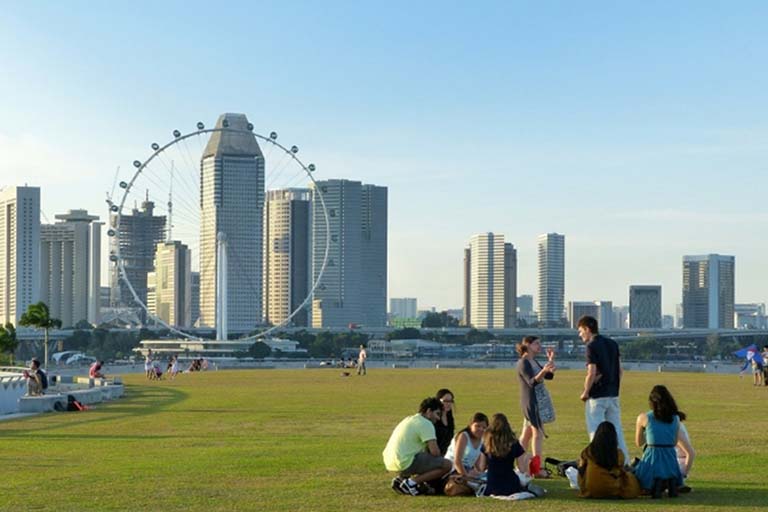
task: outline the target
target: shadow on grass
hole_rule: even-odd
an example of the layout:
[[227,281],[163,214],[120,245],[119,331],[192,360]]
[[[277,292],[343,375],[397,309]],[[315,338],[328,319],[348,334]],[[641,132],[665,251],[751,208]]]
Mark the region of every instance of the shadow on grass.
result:
[[[58,426],[67,427],[113,421],[117,419],[142,417],[164,411],[169,407],[185,400],[189,394],[174,388],[156,387],[126,387],[126,392],[124,396],[116,401],[97,404],[91,411],[64,413],[62,417],[67,419]],[[36,428],[24,428],[12,430],[5,430],[5,437],[28,437],[29,433],[35,432],[36,437],[48,437],[57,438],[65,437],[100,438],[110,438],[110,436],[66,435],[50,433],[51,425],[47,423]],[[16,420],[21,424],[32,422],[41,418],[37,415]],[[78,420],[72,421],[72,415],[77,415]],[[127,436],[113,436],[121,439]],[[48,432],[42,436],[38,432]],[[56,415],[60,413],[45,413]],[[156,436],[160,439],[164,436]],[[100,415],[96,418],[94,414]]]

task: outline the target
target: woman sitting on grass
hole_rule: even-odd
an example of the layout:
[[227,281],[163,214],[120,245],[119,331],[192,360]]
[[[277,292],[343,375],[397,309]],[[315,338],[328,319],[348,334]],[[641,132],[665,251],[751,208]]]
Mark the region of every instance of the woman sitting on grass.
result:
[[459,432],[453,439],[447,450],[445,458],[449,459],[453,464],[453,472],[466,477],[477,478],[485,471],[486,465],[485,455],[482,452],[482,441],[483,435],[488,427],[488,416],[478,411],[474,415],[469,425]]
[[[687,474],[693,462],[694,452],[688,439],[681,433],[679,412],[675,400],[664,385],[656,385],[652,390],[649,397],[650,411],[640,414],[637,419],[635,440],[638,447],[646,444],[642,458],[635,468],[635,473],[643,489],[651,492],[653,498],[660,498],[664,490],[667,490],[670,497],[677,497],[678,488],[683,485],[683,479]],[[678,463],[676,445],[683,451],[685,462],[682,469]]]
[[[487,485],[483,495],[490,496],[507,496],[529,490],[521,482],[515,467],[515,463],[522,474],[528,468],[529,458],[513,432],[505,414],[497,413],[492,417],[491,422],[483,437],[483,444],[487,459]],[[544,492],[536,491],[535,495],[540,495]]]
[[442,455],[445,455],[450,444],[454,436],[455,429],[454,416],[454,395],[449,389],[443,388],[436,392],[436,397],[441,403],[443,407],[441,417],[435,424],[436,438],[438,447]]
[[587,498],[637,498],[640,493],[640,486],[636,476],[624,470],[624,453],[619,449],[616,430],[612,423],[605,421],[599,425],[591,442],[581,453],[578,464],[578,474],[579,496]]

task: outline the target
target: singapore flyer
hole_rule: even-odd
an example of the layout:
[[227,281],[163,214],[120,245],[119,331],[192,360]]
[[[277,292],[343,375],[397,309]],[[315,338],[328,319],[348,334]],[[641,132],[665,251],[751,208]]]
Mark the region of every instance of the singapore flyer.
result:
[[276,132],[260,135],[244,114],[222,114],[212,129],[200,122],[188,133],[173,129],[169,142],[152,142],[147,157],[133,161],[130,175],[121,176],[118,191],[108,198],[110,213],[110,259],[113,270],[110,286],[110,303],[137,309],[142,325],[159,326],[184,339],[199,339],[202,332],[215,330],[217,340],[237,339],[241,342],[267,337],[274,330],[288,326],[308,326],[311,299],[322,278],[329,256],[329,221],[322,190],[315,178],[316,165],[304,163],[298,156],[299,147],[280,143]]

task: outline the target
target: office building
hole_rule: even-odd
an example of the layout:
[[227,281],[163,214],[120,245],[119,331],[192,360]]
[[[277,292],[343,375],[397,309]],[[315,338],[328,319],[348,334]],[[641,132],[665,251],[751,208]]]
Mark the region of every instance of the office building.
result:
[[406,318],[417,318],[417,298],[390,298],[390,317],[402,319]]
[[469,282],[470,296],[469,301],[471,325],[479,329],[500,328],[510,328],[515,326],[517,316],[516,305],[516,272],[517,266],[516,251],[512,244],[505,243],[503,235],[488,232],[472,236],[470,240],[469,252],[470,270]]
[[199,327],[200,307],[200,273],[193,271],[191,274],[191,302],[190,313],[191,317],[190,321],[192,326]]
[[662,328],[662,314],[661,307],[662,301],[661,290],[661,286],[655,285],[633,285],[629,287],[629,326],[631,329],[654,328]]
[[764,329],[768,328],[768,323],[766,320],[765,303],[751,303],[749,304],[735,304],[734,309],[734,327],[738,329]]
[[463,305],[463,315],[461,325],[466,326],[472,326],[471,311],[471,248],[468,247],[464,249],[463,268]]
[[564,306],[564,282],[565,238],[563,234],[549,233],[538,236],[538,286],[537,305],[539,322],[544,326],[555,326],[561,324]]
[[30,305],[39,302],[40,281],[40,189],[36,187],[8,187],[0,191],[0,324],[10,323],[17,325],[22,315]]
[[[112,215],[110,221],[112,229],[116,231],[117,235],[110,238],[111,253],[116,253],[119,244],[120,257],[125,271],[125,275],[135,291],[139,301],[146,306],[147,296],[147,274],[154,270],[154,257],[156,245],[165,240],[166,217],[154,215],[155,203],[149,200],[148,196],[141,204],[141,209],[133,208],[130,214],[120,216],[118,225],[118,215]],[[116,263],[112,263],[110,272],[111,304],[112,308],[133,308],[140,309],[139,315],[143,320],[145,316],[143,309],[135,300],[127,285],[120,277],[120,269]]]
[[683,323],[685,328],[732,329],[734,325],[735,269],[735,257],[715,254],[707,255],[692,255],[683,257]]
[[157,243],[153,272],[148,273],[148,311],[167,325],[179,328],[189,328],[192,324],[192,290],[191,263],[192,255],[187,246],[179,241]]
[[102,223],[97,222],[98,216],[89,215],[86,210],[71,210],[66,214],[59,214],[54,217],[61,222],[41,226],[40,235],[41,242],[40,255],[40,300],[47,303],[51,317],[60,319],[63,327],[73,327],[83,320],[95,326],[100,322],[101,242],[101,231]]
[[[328,261],[321,281],[315,290],[312,302],[312,326],[316,328],[362,325],[370,327],[382,327],[386,325],[387,247],[387,187],[364,185],[357,181],[333,179],[319,181],[313,189],[312,240],[312,267],[313,283],[318,277],[322,266],[327,239],[329,246]],[[327,232],[320,194],[323,198],[328,216],[329,228]]]
[[255,137],[248,129],[248,120],[245,115],[228,113],[220,116],[216,124],[217,128],[227,127],[241,131],[213,132],[201,157],[200,201],[201,211],[200,240],[200,326],[215,327],[217,318],[216,297],[218,273],[218,239],[225,241],[227,260],[227,316],[226,323],[230,331],[248,332],[262,322],[264,189],[265,185],[265,159]]
[[[600,313],[600,307],[598,303],[594,301],[568,301],[568,316],[571,329],[572,328],[577,328],[578,320],[583,316],[591,316],[599,321]],[[599,324],[598,322],[599,327],[603,327]]]
[[311,193],[309,189],[282,189],[268,191],[265,208],[264,307],[265,320],[273,325],[280,325],[287,321],[290,315],[295,312],[289,323],[296,326],[308,326],[308,308],[297,309],[307,297],[310,284],[310,246],[310,215]]
[[595,301],[595,303],[598,307],[598,315],[596,318],[598,321],[599,328],[607,330],[616,328],[614,318],[612,301]]

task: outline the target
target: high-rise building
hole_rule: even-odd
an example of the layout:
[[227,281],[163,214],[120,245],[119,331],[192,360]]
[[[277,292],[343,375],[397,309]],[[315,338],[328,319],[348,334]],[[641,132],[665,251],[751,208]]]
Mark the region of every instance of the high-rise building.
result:
[[657,285],[632,285],[629,289],[629,326],[631,329],[646,328],[662,328],[662,315],[661,308],[662,300],[661,291],[661,286]]
[[[598,303],[594,301],[568,301],[568,315],[570,327],[576,329],[578,321],[582,316],[591,316],[599,321],[600,313],[600,307]],[[603,326],[598,323],[599,327]]]
[[471,248],[468,247],[464,249],[463,269],[464,285],[463,293],[464,297],[464,301],[462,325],[467,326],[472,325],[471,320]]
[[190,321],[192,326],[198,326],[198,323],[200,315],[200,273],[192,271],[191,274],[191,306],[190,311],[191,317]]
[[9,187],[0,191],[0,324],[12,323],[16,326],[29,305],[39,301],[40,281],[40,189],[36,187]]
[[392,318],[417,318],[417,298],[390,298],[390,314]]
[[98,216],[89,215],[86,210],[71,210],[66,214],[59,214],[54,217],[61,222],[41,226],[40,272],[41,280],[40,299],[48,305],[51,317],[60,319],[64,327],[72,327],[82,320],[94,325],[100,322],[101,240],[101,231],[102,223],[97,222]]
[[512,244],[505,244],[504,235],[489,233],[473,235],[470,240],[470,317],[473,326],[481,329],[514,327],[516,319],[516,252]]
[[707,255],[692,255],[683,257],[683,323],[685,328],[733,329],[734,325],[735,269],[735,257],[715,254]]
[[383,327],[387,325],[388,239],[388,191],[387,187],[368,184],[363,184],[361,188],[361,225],[362,233],[361,256],[362,283],[361,296],[363,307],[362,311],[363,315],[362,321],[363,325],[374,327]]
[[616,329],[612,301],[595,301],[595,303],[598,307],[598,315],[596,318],[598,321],[599,329]]
[[766,318],[766,309],[764,303],[751,303],[747,304],[735,304],[734,309],[734,327],[738,329],[765,329],[768,325]]
[[[282,324],[301,304],[306,298],[309,291],[310,223],[310,213],[311,193],[309,189],[295,189],[268,190],[265,209],[264,308],[265,320],[274,325]],[[294,315],[290,323],[297,326],[308,326],[308,308],[303,308]]]
[[562,319],[564,303],[564,284],[565,236],[557,233],[549,233],[538,236],[538,286],[537,305],[539,322],[546,326],[558,325]]
[[200,199],[201,213],[200,238],[200,325],[211,327],[216,326],[216,296],[218,272],[218,241],[220,234],[226,240],[227,268],[227,325],[229,330],[249,331],[262,321],[262,284],[265,159],[254,135],[250,133],[248,120],[244,114],[225,113],[216,122],[216,128],[228,127],[236,131],[213,132],[201,157]]
[[147,305],[150,312],[167,324],[175,327],[186,328],[192,326],[192,298],[191,263],[192,255],[187,246],[179,241],[157,243],[154,264],[155,271],[148,273],[148,301]]
[[[146,305],[147,297],[147,274],[154,270],[154,257],[156,245],[165,240],[166,217],[154,215],[155,202],[149,201],[148,196],[141,205],[141,209],[133,208],[130,215],[123,215],[119,217],[119,227],[117,215],[112,215],[110,221],[112,227],[118,234],[110,239],[111,252],[115,253],[119,243],[120,257],[128,280],[135,291],[140,302]],[[120,271],[117,264],[112,264],[110,273],[111,307],[139,307],[129,289],[120,277]]]
[[[342,327],[354,324],[376,327],[386,325],[387,245],[387,188],[342,179],[318,181],[313,195],[312,236],[312,269],[313,281],[318,278],[323,260],[327,239],[329,243],[328,261],[322,279],[315,290],[312,303],[312,326],[316,328],[329,327]],[[322,205],[317,188],[322,194],[328,215],[329,229],[327,233]]]
[[629,323],[628,319],[629,315],[629,306],[616,306],[613,308],[614,320],[614,328],[625,329],[629,328]]

